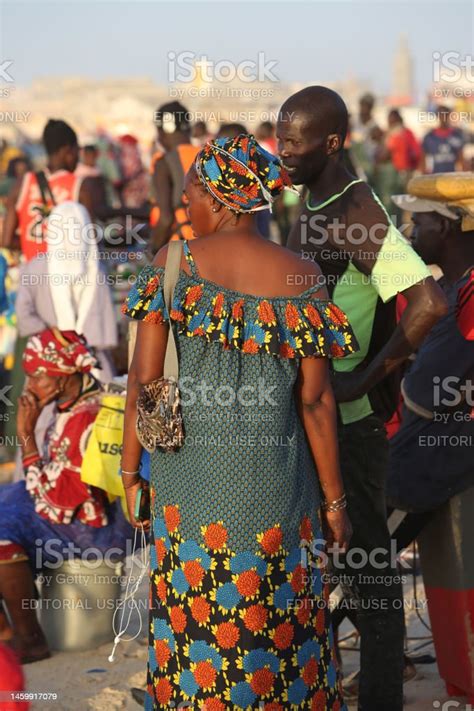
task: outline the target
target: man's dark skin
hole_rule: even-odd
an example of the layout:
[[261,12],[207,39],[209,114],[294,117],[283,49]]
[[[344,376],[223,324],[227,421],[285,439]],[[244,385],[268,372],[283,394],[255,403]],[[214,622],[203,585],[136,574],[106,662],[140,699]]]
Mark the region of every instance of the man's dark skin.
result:
[[460,222],[448,218],[435,212],[426,213],[413,213],[412,217],[413,225],[412,241],[415,249],[425,262],[438,265],[443,273],[444,280],[451,285],[457,282],[474,264],[474,231],[462,232]]
[[[139,219],[147,218],[145,211],[116,208],[111,208],[107,204],[104,181],[101,177],[88,177],[82,180],[79,195],[79,201],[88,211],[92,222],[103,220],[130,215]],[[8,248],[19,248],[19,244],[16,231],[18,226],[18,217],[15,208],[21,188],[22,180],[20,178],[11,190],[6,202],[7,210],[3,231],[0,235],[0,246]],[[74,172],[77,166],[79,155],[79,146],[76,144],[63,146],[55,152],[48,156],[47,168],[50,174],[64,169],[69,172]]]
[[[160,211],[159,219],[152,229],[151,234],[151,244],[153,252],[157,252],[160,248],[168,242],[171,236],[174,219],[174,210],[172,202],[172,184],[169,170],[165,160],[158,160],[155,165],[155,168],[152,179],[154,191],[156,198],[156,203]],[[160,126],[157,130],[159,143],[161,144],[166,152],[176,149],[180,144],[190,144],[190,131],[180,131],[178,130],[173,133],[166,133]]]
[[[349,173],[342,159],[343,138],[337,112],[332,105],[325,110],[326,97],[323,87],[309,87],[285,102],[280,111],[277,130],[280,157],[287,168],[294,183],[305,185],[309,192],[310,205],[321,204],[331,196],[342,191],[356,177]],[[357,399],[369,391],[388,374],[402,364],[420,345],[436,321],[447,313],[447,303],[442,291],[431,277],[403,291],[407,306],[392,336],[385,346],[370,363],[365,363],[353,372],[335,372],[333,383],[336,401],[347,402]],[[343,200],[331,205],[327,215],[336,219],[339,206],[343,208],[339,216],[343,220],[348,211],[353,213],[355,221],[363,224],[366,219],[360,193],[349,189]],[[301,224],[299,220],[290,232],[288,246],[299,252]],[[313,213],[305,206],[301,213],[309,220]],[[347,249],[357,257],[357,245],[348,244]],[[340,249],[340,245],[332,245],[329,238],[328,246]],[[344,240],[344,229],[338,236]],[[370,192],[363,184],[360,189]]]

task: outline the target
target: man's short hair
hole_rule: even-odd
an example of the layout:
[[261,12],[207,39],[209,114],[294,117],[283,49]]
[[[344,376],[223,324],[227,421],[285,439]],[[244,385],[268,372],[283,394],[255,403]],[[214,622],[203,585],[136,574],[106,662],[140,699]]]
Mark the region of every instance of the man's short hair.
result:
[[176,131],[190,131],[190,113],[179,101],[173,101],[160,106],[155,113],[155,123],[160,128],[164,128],[165,132],[167,132],[164,125],[172,120]]
[[78,145],[78,140],[75,131],[63,120],[50,119],[45,126],[43,133],[43,143],[48,154],[51,155],[55,153],[64,146],[72,147]]

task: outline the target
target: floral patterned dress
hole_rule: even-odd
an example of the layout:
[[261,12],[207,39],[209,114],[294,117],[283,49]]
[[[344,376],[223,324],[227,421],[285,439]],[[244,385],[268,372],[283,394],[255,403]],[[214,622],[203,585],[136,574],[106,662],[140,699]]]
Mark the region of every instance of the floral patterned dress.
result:
[[[317,474],[297,412],[293,391],[301,358],[315,356],[344,357],[358,347],[346,317],[332,302],[313,299],[317,286],[296,297],[262,298],[231,291],[200,277],[187,242],[183,247],[191,274],[180,271],[170,314],[178,343],[185,444],[175,453],[155,452],[151,459],[153,537],[151,565],[148,689],[145,709],[188,708],[216,711],[238,709],[340,711],[345,708],[337,683],[327,599],[317,540],[322,539],[319,514],[320,497]],[[164,268],[145,267],[129,295],[123,313],[155,324],[168,319],[162,291]]]

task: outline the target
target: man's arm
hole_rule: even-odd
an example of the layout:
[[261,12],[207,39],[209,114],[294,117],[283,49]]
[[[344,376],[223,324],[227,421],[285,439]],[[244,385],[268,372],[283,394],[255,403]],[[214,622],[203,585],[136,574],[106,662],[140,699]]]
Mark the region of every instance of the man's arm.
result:
[[6,202],[7,212],[1,237],[0,238],[0,247],[12,249],[16,246],[16,231],[18,227],[18,217],[16,209],[16,205],[20,192],[22,180],[20,178],[11,189]]
[[171,177],[164,158],[156,161],[153,177],[153,182],[157,205],[159,212],[159,219],[152,229],[151,234],[151,246],[155,252],[168,242],[170,238],[174,215],[173,214]]
[[346,373],[339,372],[334,374],[333,386],[335,391],[335,395],[338,402],[345,402],[354,400],[368,392],[394,370],[406,361],[421,345],[431,329],[439,319],[445,316],[449,310],[444,294],[433,278],[429,277],[423,282],[414,285],[403,292],[407,305],[397,326],[391,337],[384,347],[369,364],[362,369]]

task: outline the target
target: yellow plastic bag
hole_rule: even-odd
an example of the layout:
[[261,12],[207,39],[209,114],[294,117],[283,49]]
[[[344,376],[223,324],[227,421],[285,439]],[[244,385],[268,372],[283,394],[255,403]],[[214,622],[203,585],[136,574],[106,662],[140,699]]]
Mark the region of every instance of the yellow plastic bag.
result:
[[85,483],[102,489],[107,492],[110,500],[120,496],[122,502],[122,508],[126,515],[127,509],[124,490],[120,473],[120,464],[122,448],[125,401],[125,396],[114,394],[105,394],[102,399],[102,404],[94,424],[86,449],[81,468],[81,478]]

